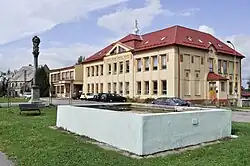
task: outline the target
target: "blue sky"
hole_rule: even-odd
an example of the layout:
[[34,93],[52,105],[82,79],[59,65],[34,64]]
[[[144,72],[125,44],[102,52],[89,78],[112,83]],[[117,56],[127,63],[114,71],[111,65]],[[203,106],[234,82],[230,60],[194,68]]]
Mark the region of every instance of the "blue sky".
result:
[[[175,25],[180,25],[208,32],[223,40],[230,39],[236,46],[246,57],[250,56],[250,34],[249,21],[250,12],[249,8],[250,4],[250,0],[242,0],[239,2],[234,0],[222,1],[211,0],[207,1],[194,0],[186,1],[177,0],[173,1],[165,0],[97,0],[90,1],[84,0],[52,0],[54,1],[42,0],[35,2],[32,0],[24,0],[16,5],[16,11],[6,10],[11,7],[11,2],[1,2],[0,13],[8,18],[0,18],[1,25],[0,30],[0,69],[4,70],[8,68],[18,68],[32,62],[31,47],[31,39],[33,35],[39,35],[42,41],[41,48],[40,63],[47,63],[50,68],[60,67],[70,65],[75,62],[79,55],[89,56],[96,51],[106,45],[133,31],[134,20],[138,19],[141,34]],[[249,77],[250,68],[247,64],[249,62],[247,57],[243,63],[243,71],[244,77]]]

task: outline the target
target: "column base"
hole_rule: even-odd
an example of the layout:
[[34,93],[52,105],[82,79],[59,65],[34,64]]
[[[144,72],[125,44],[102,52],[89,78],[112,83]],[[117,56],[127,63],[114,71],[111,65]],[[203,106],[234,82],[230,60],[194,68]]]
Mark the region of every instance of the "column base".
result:
[[32,86],[31,93],[31,100],[30,98],[29,103],[42,103],[42,101],[40,99],[40,90],[38,86]]

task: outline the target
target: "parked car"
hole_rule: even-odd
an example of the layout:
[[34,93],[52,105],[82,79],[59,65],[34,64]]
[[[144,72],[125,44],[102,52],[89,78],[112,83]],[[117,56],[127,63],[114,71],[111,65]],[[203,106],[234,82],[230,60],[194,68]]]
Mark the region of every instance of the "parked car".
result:
[[31,98],[31,92],[24,92],[23,95],[20,96],[27,99],[29,99]]
[[94,98],[94,94],[92,93],[85,93],[87,94],[82,94],[80,98],[82,100],[93,100]]
[[99,94],[95,94],[93,100],[96,101],[101,101],[101,96],[106,93],[97,93]]
[[77,100],[75,99],[80,99],[81,95],[81,92],[77,91],[75,92],[73,92],[72,97],[72,99]]
[[110,93],[103,93],[101,96],[101,100],[99,101],[108,102],[126,102],[127,100],[128,99],[118,94]]
[[162,105],[177,106],[189,106],[187,107],[191,106],[191,103],[189,102],[176,97],[169,98],[165,97],[166,98],[159,98],[151,102],[153,103],[151,104]]

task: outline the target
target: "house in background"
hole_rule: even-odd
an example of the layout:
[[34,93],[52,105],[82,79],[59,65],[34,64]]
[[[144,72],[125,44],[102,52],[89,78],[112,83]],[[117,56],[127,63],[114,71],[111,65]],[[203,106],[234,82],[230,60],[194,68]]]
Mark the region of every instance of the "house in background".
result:
[[50,70],[50,77],[49,75],[50,80],[51,81],[49,81],[52,88],[51,95],[57,97],[62,97],[66,98],[70,97],[70,93],[76,91],[82,91],[83,87],[83,66],[82,64],[78,64],[76,65],[62,68],[54,69]]
[[[17,71],[15,73],[9,81],[9,84],[13,92],[14,91],[16,94],[16,96],[20,96],[22,92],[22,90],[29,91],[31,90],[31,87],[33,83],[34,72],[34,68],[31,64],[27,66],[23,66]],[[47,74],[48,73],[49,75],[49,69],[47,65],[45,65],[43,66]]]
[[[195,30],[180,26],[174,26],[168,28],[142,35],[132,34],[126,36],[120,40],[109,45],[88,58],[83,63],[83,82],[84,84],[83,89],[84,93],[112,92],[120,94],[127,97],[133,98],[138,97],[143,99],[147,98],[166,97],[177,97],[194,102],[199,103],[209,100],[213,101],[215,99],[223,103],[235,98],[234,91],[241,95],[241,60],[245,57],[227,45],[213,36],[209,34]],[[237,70],[234,79],[234,68]],[[235,89],[233,86],[235,79],[235,83]],[[240,99],[240,95],[236,96]]]

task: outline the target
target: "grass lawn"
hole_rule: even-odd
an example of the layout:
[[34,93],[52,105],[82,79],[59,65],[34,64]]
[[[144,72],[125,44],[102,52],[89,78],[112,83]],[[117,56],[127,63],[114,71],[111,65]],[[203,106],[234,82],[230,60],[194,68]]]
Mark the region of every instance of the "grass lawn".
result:
[[[39,116],[20,116],[17,109],[7,111],[6,108],[0,108],[0,150],[7,154],[10,158],[15,159],[18,165],[25,166],[142,166],[207,166],[232,166],[250,165],[250,123],[234,123],[233,128],[240,137],[237,139],[226,141],[222,143],[201,148],[191,151],[187,151],[183,153],[162,157],[143,159],[134,159],[118,154],[117,152],[104,150],[95,145],[88,143],[82,138],[50,129],[48,126],[55,125],[56,117],[56,113],[55,108],[48,108],[43,110],[43,114]],[[121,133],[121,139],[127,137]]]
[[[17,97],[15,98],[10,98],[9,101],[13,103],[14,102],[28,102],[28,99],[20,98],[21,97]],[[6,97],[7,98],[3,97],[0,97],[0,103],[7,103],[8,102],[8,98]]]

